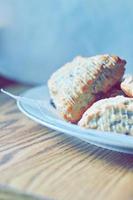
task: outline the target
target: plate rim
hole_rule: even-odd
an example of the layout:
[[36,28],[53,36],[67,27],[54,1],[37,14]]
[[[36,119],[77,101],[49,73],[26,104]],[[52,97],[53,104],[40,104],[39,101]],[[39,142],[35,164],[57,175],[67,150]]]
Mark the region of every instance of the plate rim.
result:
[[[17,100],[17,105],[19,110],[28,117],[34,121],[42,125],[52,129],[63,133],[64,134],[69,134],[71,136],[76,136],[67,132],[69,131],[67,131],[64,132],[64,130],[58,126],[53,125],[48,121],[45,118],[43,121],[25,109],[25,107],[22,101],[21,100]],[[102,144],[97,142],[99,141],[96,141],[96,144],[93,140],[92,142],[91,139],[87,140],[85,138],[77,137],[78,138],[96,146],[115,151],[120,152],[131,154],[133,154],[133,145],[131,145],[131,143],[129,147],[124,146],[120,146],[116,145],[117,148],[115,150],[115,145],[110,147],[109,144]],[[132,139],[133,136],[121,135],[122,134],[114,135],[118,133],[114,133],[108,132],[107,134],[105,131],[104,135],[104,137],[106,133],[107,135],[106,137],[109,137],[109,135],[111,136],[113,134],[113,136],[121,139]],[[42,85],[44,86],[39,86],[31,88],[22,93],[21,92],[21,96],[25,96],[26,95],[30,93],[28,92],[34,91],[41,88],[42,87],[46,89],[47,89],[47,85]],[[92,131],[92,135],[94,131],[96,137],[99,131],[91,129],[88,129]],[[78,127],[82,132],[83,128],[79,127]],[[64,120],[59,120],[62,121]],[[73,125],[76,126],[78,125]],[[66,121],[65,123],[67,123]],[[132,143],[133,144],[133,140]],[[102,137],[103,139],[103,136]],[[117,149],[118,148],[120,149]]]

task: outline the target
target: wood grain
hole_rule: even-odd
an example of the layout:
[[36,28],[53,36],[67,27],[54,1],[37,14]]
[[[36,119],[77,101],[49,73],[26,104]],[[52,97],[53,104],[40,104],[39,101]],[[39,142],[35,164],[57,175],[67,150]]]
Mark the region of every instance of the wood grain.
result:
[[[18,110],[14,101],[7,97],[1,94],[0,97],[0,183],[15,188],[20,191],[27,192],[33,195],[38,195],[52,199],[71,200],[71,199],[82,200],[90,199],[91,200],[102,200],[106,199],[113,200],[119,199],[123,200],[127,199],[128,200],[133,199],[133,156],[102,149],[92,145],[88,144],[77,139],[44,127],[29,119]],[[23,88],[18,87],[13,90],[19,93]]]
[[25,193],[19,191],[13,188],[8,187],[3,185],[0,185],[0,200],[51,200],[46,198],[45,198],[34,195],[29,194],[25,192]]

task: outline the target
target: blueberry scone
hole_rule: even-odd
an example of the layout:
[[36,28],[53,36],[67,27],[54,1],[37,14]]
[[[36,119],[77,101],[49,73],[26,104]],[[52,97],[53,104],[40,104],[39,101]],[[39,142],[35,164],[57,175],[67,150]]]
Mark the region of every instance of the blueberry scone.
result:
[[100,100],[93,104],[83,115],[81,119],[78,123],[79,126],[92,129],[97,129],[103,131],[108,131],[133,135],[133,98],[130,98],[122,96],[116,96],[118,97],[114,97],[106,99]]
[[126,95],[130,97],[133,97],[133,75],[126,75],[121,83],[121,88]]
[[57,110],[64,119],[73,123],[77,122],[81,117],[85,110],[91,106],[97,99],[98,94],[105,93],[114,85],[120,80],[123,75],[126,62],[127,61],[123,60],[116,56],[106,55],[100,55],[92,57],[76,57],[72,62],[68,63],[56,71],[51,77],[48,82],[48,85],[51,98],[56,107]]

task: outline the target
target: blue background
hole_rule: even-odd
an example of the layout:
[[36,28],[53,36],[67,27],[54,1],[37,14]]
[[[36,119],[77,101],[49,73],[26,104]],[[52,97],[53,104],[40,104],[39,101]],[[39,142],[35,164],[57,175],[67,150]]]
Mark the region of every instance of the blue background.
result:
[[35,83],[41,83],[46,82],[52,72],[65,63],[77,55],[90,56],[98,54],[109,53],[118,55],[127,60],[127,72],[133,72],[133,1],[129,0],[60,0],[0,0],[0,73],[12,78],[25,82]]

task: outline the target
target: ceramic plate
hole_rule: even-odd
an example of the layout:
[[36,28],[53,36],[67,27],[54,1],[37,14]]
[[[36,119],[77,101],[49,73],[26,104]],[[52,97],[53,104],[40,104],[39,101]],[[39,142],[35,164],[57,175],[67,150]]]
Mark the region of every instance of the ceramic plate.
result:
[[18,108],[26,115],[33,120],[43,125],[55,130],[62,132],[62,134],[68,134],[72,136],[76,137],[91,144],[108,149],[120,152],[128,153],[133,154],[133,137],[131,136],[123,135],[115,133],[108,132],[104,132],[90,129],[85,129],[73,124],[71,124],[59,118],[58,114],[51,104],[50,103],[50,98],[47,86],[41,86],[29,90],[22,94],[20,95],[24,97],[37,100],[41,100],[41,102],[44,102],[43,107],[41,104],[39,107],[34,104],[30,104],[32,105],[26,103],[22,100],[21,99],[17,101]]

